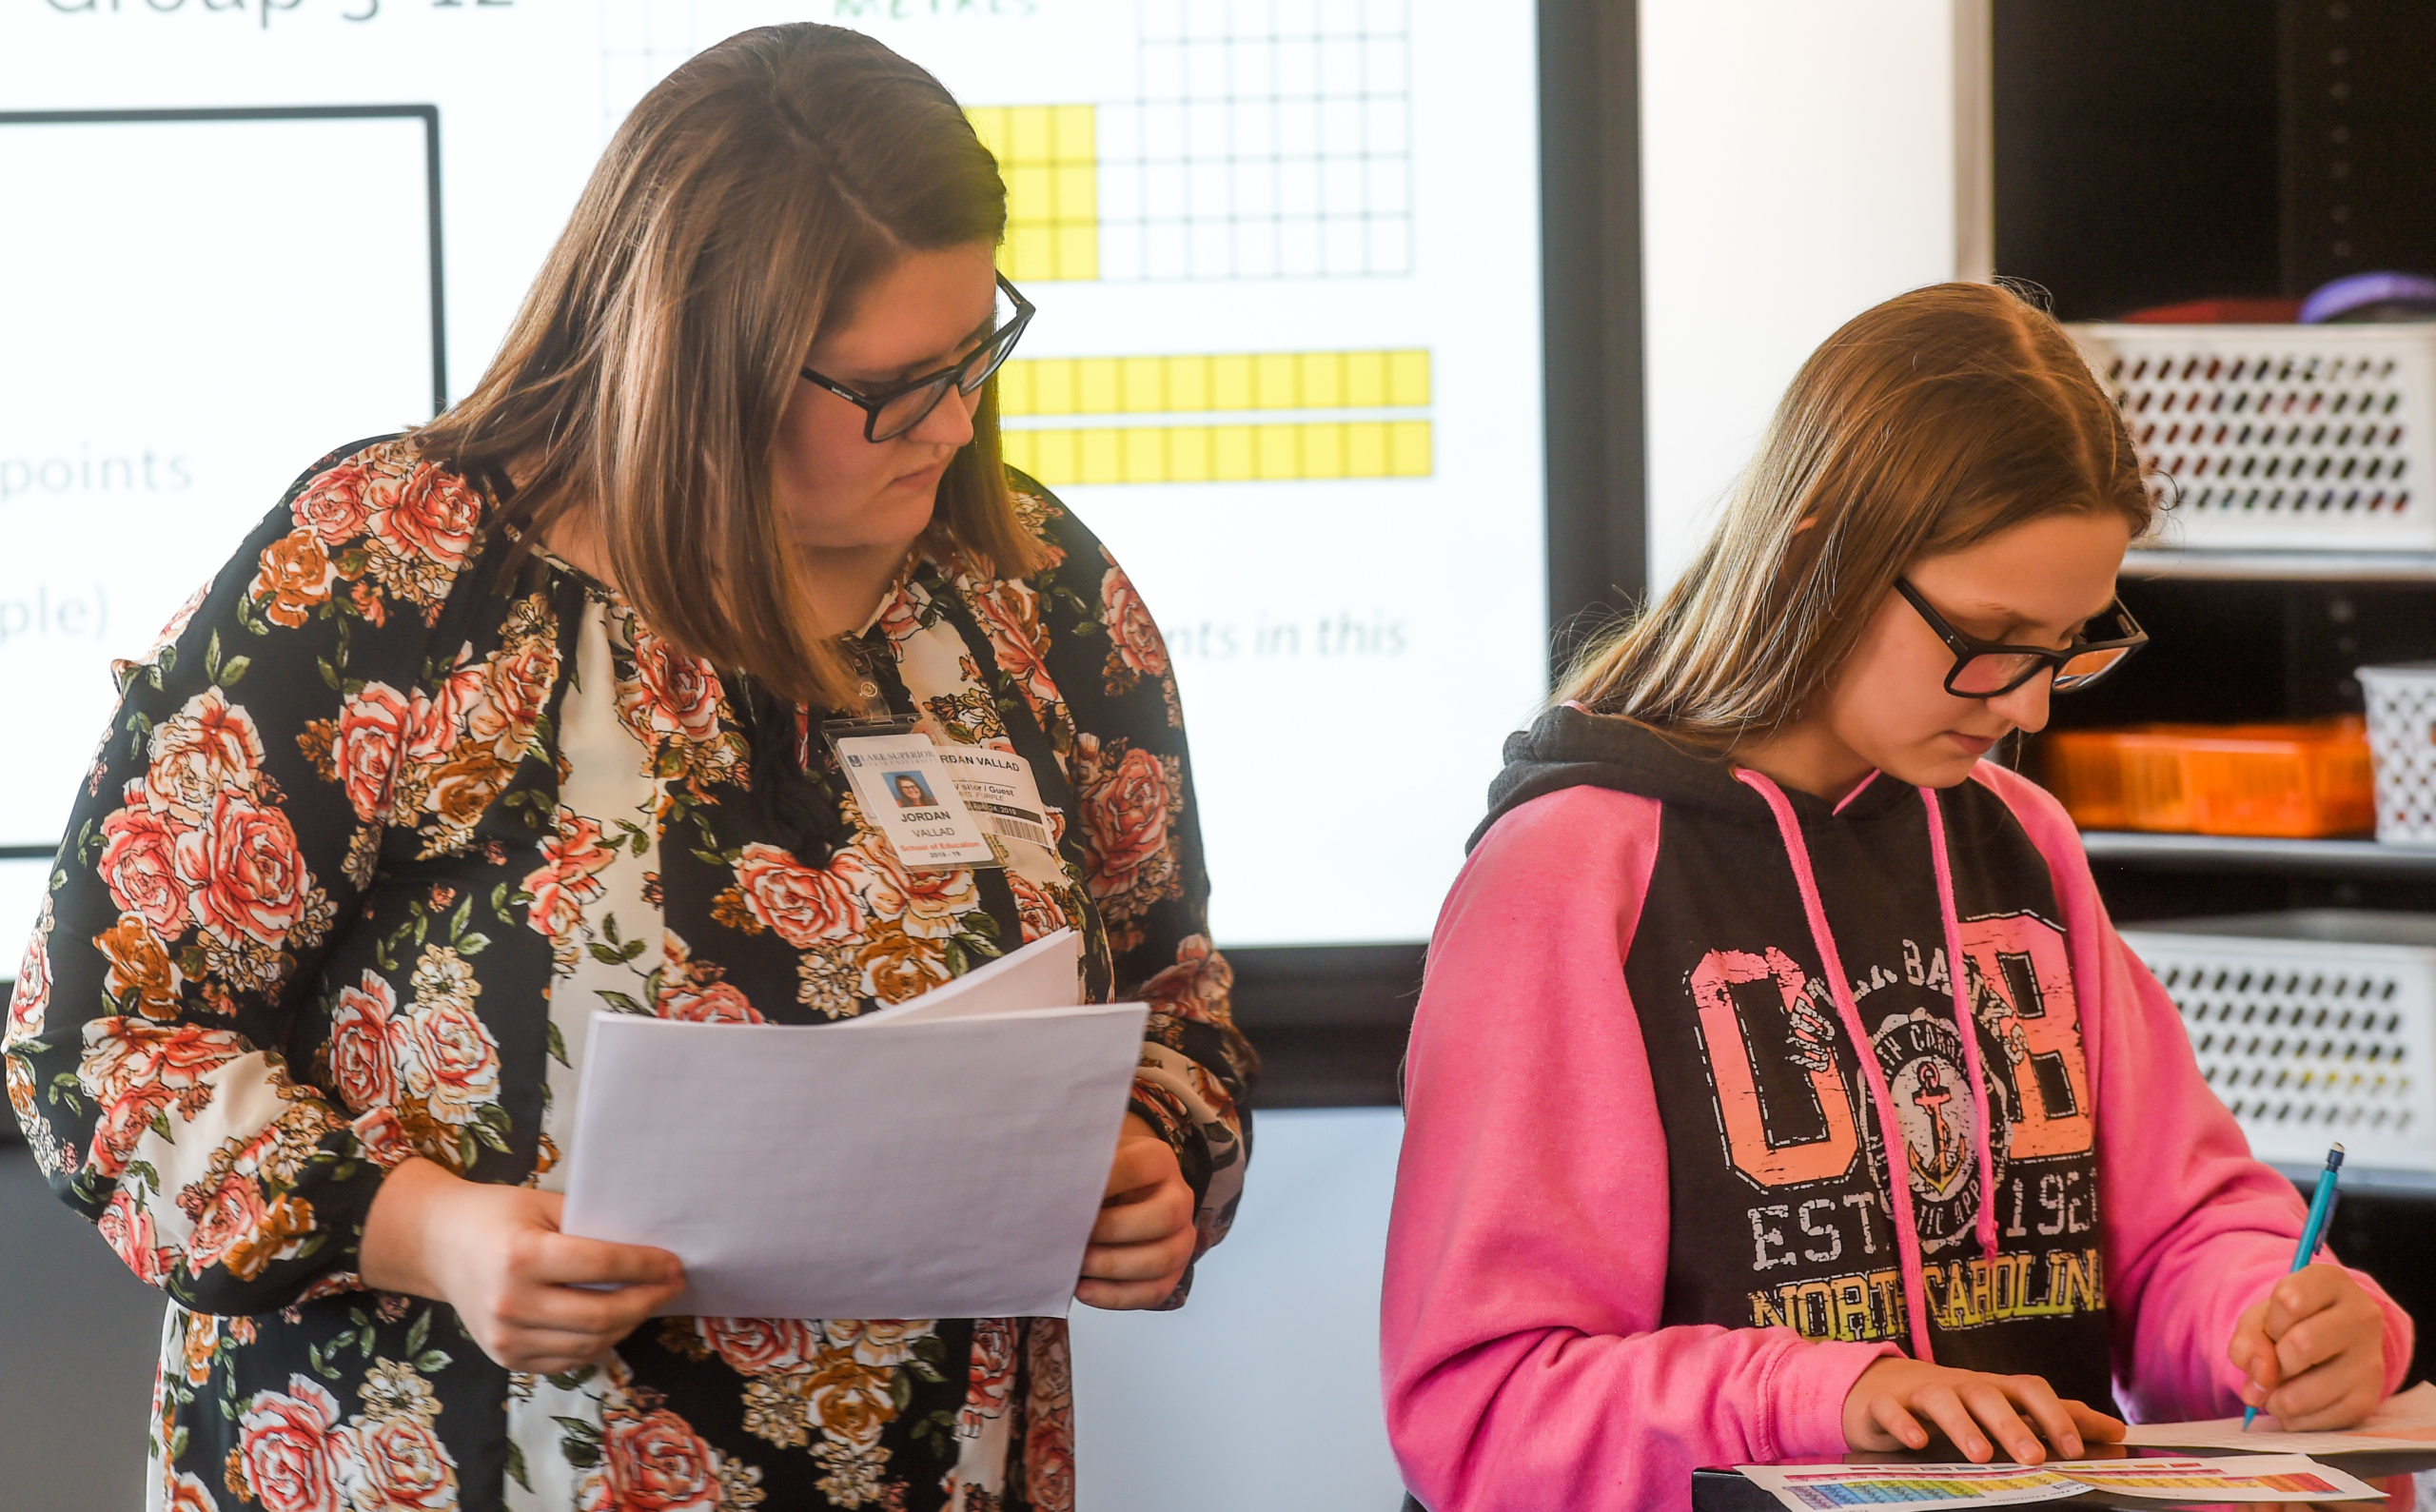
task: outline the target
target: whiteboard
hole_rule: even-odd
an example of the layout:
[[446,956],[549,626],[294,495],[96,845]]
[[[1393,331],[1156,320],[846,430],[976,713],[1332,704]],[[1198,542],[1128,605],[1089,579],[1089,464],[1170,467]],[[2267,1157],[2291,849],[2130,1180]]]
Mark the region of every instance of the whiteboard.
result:
[[[1545,619],[1536,41],[1527,6],[1493,19],[1422,0],[34,0],[0,11],[0,97],[12,109],[427,106],[437,122],[444,306],[436,313],[453,393],[478,376],[613,127],[643,90],[697,49],[754,24],[813,18],[865,29],[938,74],[1006,164],[1013,217],[1002,265],[1041,311],[1002,387],[1011,459],[1041,475],[1110,544],[1166,630],[1184,698],[1223,945],[1377,942],[1425,935],[1510,731],[1544,696]],[[0,186],[15,235],[0,273],[0,322],[60,305],[75,312],[50,340],[113,357],[36,428],[0,403],[0,458],[93,455],[177,432],[198,508],[172,514],[81,485],[59,530],[0,503],[11,561],[0,591],[107,597],[109,616],[29,691],[75,753],[0,772],[0,843],[49,842],[108,706],[107,659],[140,653],[164,615],[322,449],[430,413],[429,285],[411,266],[427,242],[421,147],[403,120],[348,133],[319,124],[269,156],[218,147],[233,126],[153,127],[133,164]],[[90,215],[149,229],[140,280],[65,253]],[[198,167],[190,194],[214,202],[208,241],[147,217],[170,162]],[[339,305],[282,321],[291,280],[325,278]],[[344,372],[296,354],[349,331]],[[246,330],[239,374],[206,319]],[[131,279],[150,304],[117,302]]]
[[[436,383],[435,303],[426,184],[427,125],[420,115],[133,117],[101,113],[75,120],[0,119],[0,205],[39,208],[0,240],[0,679],[22,737],[0,742],[0,844],[51,846],[116,701],[110,660],[141,654],[304,465],[338,443],[429,418]],[[393,214],[375,236],[352,234],[323,202],[329,189],[363,174],[401,185]]]

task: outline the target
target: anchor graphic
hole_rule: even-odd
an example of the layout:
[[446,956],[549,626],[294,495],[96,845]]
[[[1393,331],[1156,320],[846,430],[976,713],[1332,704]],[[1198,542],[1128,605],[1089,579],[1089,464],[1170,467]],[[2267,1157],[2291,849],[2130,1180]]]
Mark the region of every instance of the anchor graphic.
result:
[[1912,1101],[1928,1112],[1932,1121],[1933,1139],[1928,1160],[1920,1168],[1933,1186],[1941,1188],[1955,1172],[1961,1162],[1960,1138],[1949,1139],[1942,1108],[1955,1097],[1935,1061],[1923,1061],[1918,1065]]

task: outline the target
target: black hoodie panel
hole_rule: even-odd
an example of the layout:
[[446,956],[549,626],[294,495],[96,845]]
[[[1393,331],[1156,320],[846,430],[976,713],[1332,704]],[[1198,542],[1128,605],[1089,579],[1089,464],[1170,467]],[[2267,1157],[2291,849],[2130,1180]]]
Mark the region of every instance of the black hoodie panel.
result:
[[[1878,1116],[1811,934],[1793,866],[1766,803],[1720,762],[1692,755],[1638,725],[1559,710],[1510,741],[1491,816],[1546,793],[1586,783],[1660,799],[1660,840],[1644,903],[1624,964],[1666,1137],[1670,1200],[1665,1325],[1788,1325],[1810,1337],[1912,1342]],[[1973,781],[1939,794],[1973,999],[1973,1028],[1991,1104],[1998,1261],[1987,1264],[1975,1227],[1982,1202],[1976,1116],[1954,1003],[1925,806],[1918,791],[1879,776],[1842,808],[1791,792],[1833,939],[1904,1133],[1934,1356],[1941,1365],[2046,1377],[2058,1392],[2112,1410],[2091,1105],[2059,910],[2045,861],[1999,797]]]

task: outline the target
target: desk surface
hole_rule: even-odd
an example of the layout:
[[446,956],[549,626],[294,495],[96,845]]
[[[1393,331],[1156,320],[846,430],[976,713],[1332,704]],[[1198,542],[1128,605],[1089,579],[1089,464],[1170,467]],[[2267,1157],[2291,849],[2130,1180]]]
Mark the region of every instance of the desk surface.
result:
[[[2415,1507],[2411,1477],[2419,1472],[2436,1469],[2436,1453],[2379,1453],[2318,1457],[2387,1493],[2385,1502],[2359,1501],[2314,1503],[2243,1503],[2245,1507],[2294,1512],[2307,1508],[2349,1509],[2353,1512],[2405,1512]],[[1692,1503],[1695,1512],[1781,1512],[1782,1504],[1771,1494],[1730,1468],[1704,1468],[1694,1471]],[[2160,1512],[2164,1509],[2231,1505],[2220,1502],[2187,1502],[2151,1498],[2093,1493],[2084,1496],[2033,1504],[2042,1508],[2138,1508]],[[1844,1458],[1847,1463],[1901,1463],[1907,1456],[1851,1455]],[[2200,1451],[2154,1451],[2153,1457],[2180,1456]]]

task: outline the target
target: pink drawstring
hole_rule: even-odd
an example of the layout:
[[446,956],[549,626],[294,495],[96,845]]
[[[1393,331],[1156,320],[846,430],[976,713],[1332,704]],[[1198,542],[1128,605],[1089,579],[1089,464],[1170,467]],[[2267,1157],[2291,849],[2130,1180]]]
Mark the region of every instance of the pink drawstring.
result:
[[1980,1180],[1980,1199],[1976,1227],[1981,1247],[1993,1269],[1997,1256],[1998,1237],[1991,1129],[1991,1109],[1968,984],[1969,964],[1962,948],[1957,911],[1952,880],[1946,832],[1935,790],[1923,786],[1919,790],[1927,811],[1929,834],[1946,950],[1950,990],[1976,1112],[1976,1156]]
[[1911,1196],[1907,1147],[1887,1083],[1862,1023],[1828,924],[1797,817],[1782,791],[1762,774],[1738,766],[1733,776],[1758,793],[1773,812],[1791,863],[1811,933],[1841,1022],[1852,1042],[1873,1101],[1886,1155],[1896,1244],[1903,1273],[1905,1303],[1915,1359],[1935,1363],[1929,1332],[1922,1260]]
[[1835,815],[1840,816],[1846,807],[1857,799],[1875,781],[1881,772],[1875,769],[1837,803],[1832,811]]

